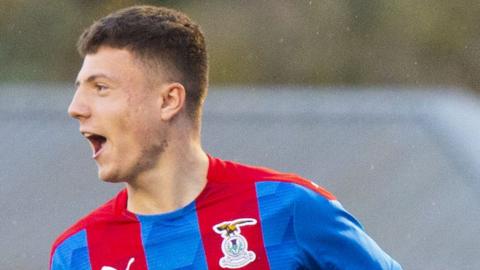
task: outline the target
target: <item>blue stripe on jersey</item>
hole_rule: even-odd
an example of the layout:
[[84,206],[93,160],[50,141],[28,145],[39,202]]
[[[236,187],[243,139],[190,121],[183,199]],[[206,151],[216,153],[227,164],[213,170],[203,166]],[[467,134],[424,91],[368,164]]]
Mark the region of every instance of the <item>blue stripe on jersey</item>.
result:
[[300,258],[300,254],[295,238],[293,227],[293,209],[294,205],[291,203],[296,195],[294,184],[281,182],[256,182],[256,188],[264,241],[270,266],[272,270],[279,269],[298,269],[300,266],[299,262]]
[[51,270],[91,270],[91,268],[88,251],[87,239],[85,230],[81,230],[68,238],[56,248],[52,261],[52,265]]
[[344,209],[337,200],[329,200],[314,191],[294,183],[278,182],[257,182],[256,187],[264,239],[271,270],[280,269],[367,269],[371,270],[388,269],[400,270],[402,268],[382,250],[378,246],[364,231],[360,223]]
[[158,215],[137,215],[141,225],[142,240],[147,258],[147,262],[149,269],[207,269],[206,260],[200,233],[198,221],[196,213],[195,203],[192,203],[183,208],[169,213]]

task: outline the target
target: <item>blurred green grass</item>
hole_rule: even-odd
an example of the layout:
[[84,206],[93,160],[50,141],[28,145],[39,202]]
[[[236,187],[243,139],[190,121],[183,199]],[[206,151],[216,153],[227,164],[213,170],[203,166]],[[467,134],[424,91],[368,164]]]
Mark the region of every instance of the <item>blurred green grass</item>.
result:
[[45,0],[1,0],[0,5],[0,82],[73,81],[82,62],[75,50],[76,38],[94,20],[116,9],[135,4],[163,5],[184,11],[201,25],[206,35],[209,52],[211,83],[217,85],[287,84],[304,85],[402,85],[418,87],[427,86],[453,86],[480,91],[480,17],[480,2],[468,0],[449,1],[443,0],[376,0],[366,1],[348,0],[276,1],[272,0],[258,1],[247,0],[227,1],[222,0],[198,1],[90,1],[70,0],[61,1]]

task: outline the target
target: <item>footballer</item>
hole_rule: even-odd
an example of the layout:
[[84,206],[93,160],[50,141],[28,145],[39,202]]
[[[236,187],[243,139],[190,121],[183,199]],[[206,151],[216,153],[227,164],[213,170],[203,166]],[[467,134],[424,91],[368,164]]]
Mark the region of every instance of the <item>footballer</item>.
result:
[[282,173],[266,168],[256,167],[219,159],[208,154],[202,148],[200,135],[202,110],[208,87],[208,67],[205,40],[199,26],[181,12],[162,7],[146,6],[133,6],[112,13],[98,20],[85,30],[78,40],[78,50],[84,61],[75,81],[76,90],[68,110],[69,115],[78,121],[80,132],[90,144],[93,158],[97,165],[99,178],[107,182],[124,183],[125,188],[109,201],[78,221],[58,236],[51,249],[50,270],[140,270],[179,269],[332,269],[399,270],[401,266],[381,249],[366,233],[358,221],[346,211],[332,194],[315,184],[296,175]]

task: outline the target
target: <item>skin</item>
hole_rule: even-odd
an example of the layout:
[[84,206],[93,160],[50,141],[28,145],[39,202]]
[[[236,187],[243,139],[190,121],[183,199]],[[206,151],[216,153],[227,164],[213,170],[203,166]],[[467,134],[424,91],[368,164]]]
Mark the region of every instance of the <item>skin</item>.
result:
[[[93,134],[104,136],[107,140],[98,154],[94,156],[98,169],[99,178],[108,182],[124,182],[128,193],[127,210],[139,214],[159,214],[175,210],[186,205],[195,199],[205,186],[208,167],[208,158],[201,146],[199,130],[185,112],[185,89],[182,84],[168,79],[167,73],[160,66],[156,72],[147,72],[146,65],[128,50],[102,46],[96,53],[86,55],[76,80],[76,91],[68,110],[69,115],[78,120],[81,133],[87,137]],[[151,73],[155,73],[155,79],[151,79]],[[94,146],[90,143],[94,152]]]

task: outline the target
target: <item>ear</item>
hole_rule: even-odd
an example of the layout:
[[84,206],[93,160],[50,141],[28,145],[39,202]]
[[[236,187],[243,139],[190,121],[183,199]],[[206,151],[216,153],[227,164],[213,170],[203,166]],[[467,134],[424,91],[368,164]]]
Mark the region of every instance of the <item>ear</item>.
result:
[[182,110],[185,105],[186,91],[183,85],[179,83],[172,83],[165,85],[161,92],[161,97],[162,101],[161,106],[161,119],[165,121],[169,121]]

